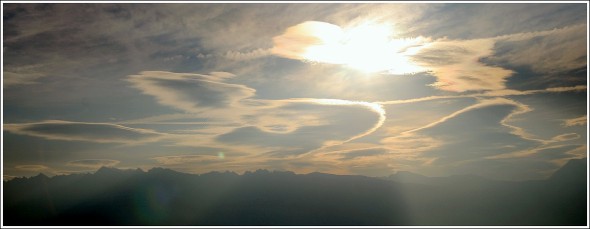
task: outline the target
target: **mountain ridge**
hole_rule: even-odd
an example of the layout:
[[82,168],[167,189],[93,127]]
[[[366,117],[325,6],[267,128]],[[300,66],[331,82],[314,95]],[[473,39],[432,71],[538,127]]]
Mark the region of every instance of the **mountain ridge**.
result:
[[5,225],[104,226],[146,225],[203,226],[261,225],[288,226],[296,225],[311,226],[325,225],[356,226],[427,226],[432,225],[475,226],[506,225],[515,226],[548,225],[559,226],[586,225],[586,174],[580,175],[579,171],[586,171],[586,161],[575,161],[567,164],[554,174],[560,174],[546,180],[530,182],[491,182],[487,180],[463,180],[459,177],[425,179],[423,183],[403,183],[385,179],[354,175],[336,175],[321,173],[297,174],[287,171],[258,170],[240,175],[233,172],[213,172],[202,174],[187,174],[164,168],[153,168],[147,171],[110,168],[101,168],[93,174],[79,174],[49,177],[39,175],[31,178],[18,178],[4,183],[4,193],[3,200]]

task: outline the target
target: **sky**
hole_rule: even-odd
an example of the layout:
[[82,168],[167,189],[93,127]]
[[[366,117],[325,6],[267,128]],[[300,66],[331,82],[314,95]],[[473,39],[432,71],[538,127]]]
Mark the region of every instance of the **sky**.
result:
[[432,176],[467,174],[502,180],[545,179],[570,159],[587,157],[587,59],[588,7],[586,3],[292,3],[211,3],[139,4],[106,3],[92,4],[63,4],[3,3],[2,150],[3,179],[39,174],[53,175],[92,172],[104,165],[123,169],[163,167],[189,173],[205,173],[211,171],[232,171],[240,173],[259,169],[380,176],[406,171]]

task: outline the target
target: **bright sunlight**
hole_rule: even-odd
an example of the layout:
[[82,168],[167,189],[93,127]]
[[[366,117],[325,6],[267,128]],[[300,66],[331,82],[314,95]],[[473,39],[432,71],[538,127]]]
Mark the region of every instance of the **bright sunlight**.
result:
[[386,71],[392,74],[406,74],[424,71],[423,68],[413,63],[408,57],[419,49],[420,44],[424,42],[422,38],[408,39],[399,39],[393,38],[394,33],[392,25],[372,23],[365,23],[355,26],[347,28],[342,28],[338,26],[322,22],[306,22],[302,24],[309,36],[316,38],[314,43],[305,48],[301,56],[308,61],[323,63],[340,64],[368,73],[382,72]]

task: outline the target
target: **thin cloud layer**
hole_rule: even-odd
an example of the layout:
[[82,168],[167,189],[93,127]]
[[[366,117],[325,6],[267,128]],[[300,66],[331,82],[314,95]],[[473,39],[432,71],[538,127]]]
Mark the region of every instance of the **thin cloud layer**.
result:
[[50,168],[44,165],[19,165],[14,167],[19,170],[30,171],[38,172],[50,169]]
[[84,159],[82,160],[68,161],[67,165],[75,166],[79,167],[90,168],[96,169],[104,166],[109,167],[113,167],[120,163],[121,162],[117,160],[105,159]]
[[586,66],[587,45],[586,41],[587,25],[580,24],[551,30],[503,36],[497,38],[495,50],[497,50],[495,55],[491,57],[491,60],[497,63],[502,62],[509,65],[516,66],[528,66],[534,71],[540,73],[559,73],[582,68]]
[[119,125],[106,123],[92,123],[76,122],[51,120],[36,123],[16,124],[5,124],[4,129],[12,133],[37,137],[53,140],[76,141],[81,141],[105,143],[133,143],[153,141],[163,136],[156,132],[150,130],[131,128]]

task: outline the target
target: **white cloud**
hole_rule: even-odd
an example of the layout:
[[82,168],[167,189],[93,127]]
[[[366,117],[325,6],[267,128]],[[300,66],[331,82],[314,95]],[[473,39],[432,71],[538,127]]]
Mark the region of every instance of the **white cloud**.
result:
[[158,163],[164,165],[169,165],[188,164],[201,163],[208,164],[221,161],[225,159],[220,156],[206,155],[176,155],[174,156],[163,156],[151,158],[152,159],[156,161]]
[[583,116],[579,117],[570,119],[564,120],[564,122],[562,125],[567,127],[576,126],[581,126],[586,125],[587,121],[587,116]]
[[547,93],[574,92],[586,91],[587,87],[586,85],[575,85],[577,86],[565,87],[555,87],[537,90],[524,90],[524,91],[504,89],[505,90],[485,91],[487,92],[468,94],[459,95],[437,96],[430,96],[426,97],[409,99],[402,100],[380,101],[374,103],[383,105],[404,104],[422,102],[436,100],[450,99],[461,98],[478,98],[493,97],[520,96]]
[[153,141],[157,140],[163,137],[164,135],[151,130],[132,128],[114,124],[104,123],[98,123],[76,122],[53,120],[49,120],[35,123],[13,124],[5,124],[3,129],[12,133],[37,137],[54,140],[77,141],[81,141],[105,143],[135,143]]
[[557,142],[568,141],[578,139],[580,138],[580,135],[576,133],[567,133],[565,134],[561,134],[552,138],[551,141],[552,142]]
[[238,105],[239,100],[253,96],[255,92],[254,89],[241,85],[220,82],[229,75],[223,73],[221,78],[219,73],[214,73],[214,76],[188,73],[177,73],[158,71],[144,71],[137,75],[132,75],[126,80],[132,83],[133,87],[139,89],[143,93],[155,97],[160,104],[188,112],[195,113],[206,110],[226,108]]
[[422,66],[430,71],[433,75],[437,77],[437,82],[432,85],[438,88],[438,89],[457,92],[485,90],[496,90],[505,89],[505,80],[515,72],[499,67],[489,66],[480,62],[481,58],[493,55],[494,40],[490,39],[478,39],[476,40],[438,40],[422,46],[412,58],[417,64]]
[[79,160],[71,161],[67,162],[67,165],[89,168],[97,168],[105,166],[107,167],[111,167],[115,166],[121,162],[117,160],[105,159],[81,159],[83,160]]
[[18,165],[14,167],[17,168],[15,169],[27,171],[31,171],[35,172],[42,171],[50,169],[50,168],[44,165]]
[[522,136],[528,135],[524,131],[519,128],[506,124],[505,120],[509,119],[511,116],[524,113],[531,111],[531,108],[521,103],[516,102],[512,100],[503,98],[495,98],[489,99],[481,100],[476,104],[462,109],[440,119],[425,126],[408,131],[403,133],[410,133],[419,131],[425,129],[431,128],[435,126],[445,122],[462,114],[467,112],[485,107],[501,105],[514,105],[517,109],[511,113],[502,120],[502,124],[513,129],[514,129],[513,133],[517,133]]

